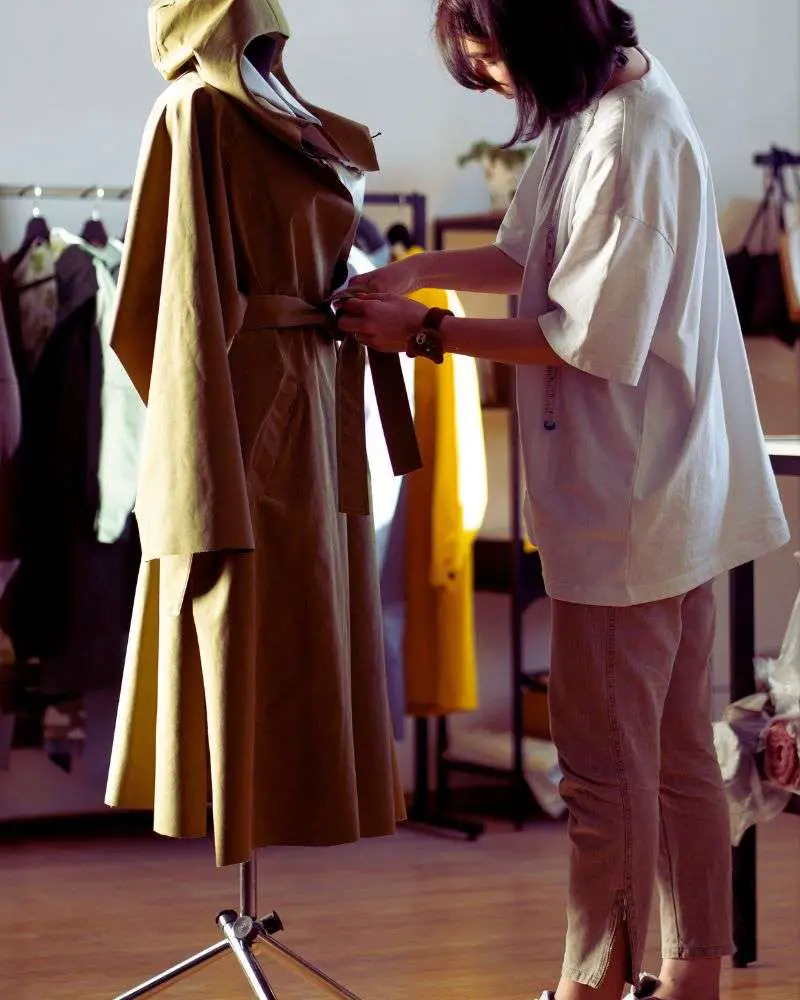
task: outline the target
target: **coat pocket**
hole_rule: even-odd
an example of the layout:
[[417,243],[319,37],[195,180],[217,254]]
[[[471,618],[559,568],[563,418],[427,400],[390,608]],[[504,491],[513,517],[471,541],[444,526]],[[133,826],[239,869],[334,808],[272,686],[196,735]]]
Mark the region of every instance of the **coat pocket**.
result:
[[159,599],[160,613],[167,617],[178,617],[181,613],[188,589],[193,563],[194,555],[162,556],[158,561],[159,569]]
[[284,374],[273,399],[270,404],[253,444],[248,465],[248,480],[255,495],[263,497],[270,496],[270,488],[275,470],[282,454],[289,445],[289,430],[294,410],[298,400],[299,386],[297,379],[291,375]]

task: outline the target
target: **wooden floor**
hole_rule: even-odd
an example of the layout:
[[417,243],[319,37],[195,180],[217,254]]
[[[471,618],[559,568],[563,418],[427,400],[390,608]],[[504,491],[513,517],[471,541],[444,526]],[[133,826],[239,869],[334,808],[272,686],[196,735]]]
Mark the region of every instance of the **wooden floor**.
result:
[[[326,850],[274,850],[261,856],[261,910],[278,909],[287,927],[281,939],[370,1000],[534,1000],[555,978],[560,958],[567,848],[564,824],[538,821],[522,834],[497,825],[480,841],[470,844],[405,830],[390,840]],[[214,869],[207,842],[168,842],[144,833],[0,838],[0,1000],[106,1000],[217,939],[215,913],[236,904],[235,871]],[[787,816],[761,828],[761,962],[749,970],[726,969],[724,997],[733,1000],[800,1000],[800,818]],[[189,1000],[253,1000],[232,957],[228,956],[160,995]],[[273,982],[281,999],[325,997],[278,967]],[[651,966],[657,970],[656,949],[650,948]]]

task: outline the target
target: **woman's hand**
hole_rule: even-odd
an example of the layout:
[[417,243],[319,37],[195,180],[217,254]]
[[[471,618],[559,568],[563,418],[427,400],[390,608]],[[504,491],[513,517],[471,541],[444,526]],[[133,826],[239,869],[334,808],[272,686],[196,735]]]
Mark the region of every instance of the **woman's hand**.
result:
[[348,285],[348,290],[368,291],[383,294],[406,295],[419,289],[418,274],[416,263],[417,256],[414,255],[362,275],[355,276]]
[[336,300],[339,311],[337,315],[337,325],[343,333],[351,334],[368,347],[384,352],[398,352],[405,351],[410,337],[418,332],[428,311],[427,306],[399,295],[348,291]]

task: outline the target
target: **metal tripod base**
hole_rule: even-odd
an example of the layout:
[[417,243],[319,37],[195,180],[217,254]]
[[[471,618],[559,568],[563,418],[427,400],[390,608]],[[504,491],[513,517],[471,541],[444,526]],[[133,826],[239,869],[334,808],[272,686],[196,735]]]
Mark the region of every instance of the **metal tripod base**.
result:
[[132,1000],[157,993],[188,977],[202,967],[231,952],[237,961],[249,984],[254,996],[261,1000],[278,1000],[253,951],[255,945],[267,946],[275,958],[292,971],[332,994],[339,1000],[361,1000],[358,996],[317,968],[298,954],[276,940],[274,936],[284,928],[278,914],[274,911],[260,921],[252,915],[256,908],[256,876],[255,859],[240,865],[240,913],[230,910],[222,911],[215,919],[225,938],[119,996],[114,1000]]

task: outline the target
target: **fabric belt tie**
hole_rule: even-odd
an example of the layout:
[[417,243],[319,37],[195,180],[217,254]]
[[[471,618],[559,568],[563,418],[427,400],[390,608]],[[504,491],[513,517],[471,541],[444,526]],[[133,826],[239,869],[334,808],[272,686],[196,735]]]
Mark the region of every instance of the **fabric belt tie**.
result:
[[346,514],[369,514],[371,509],[366,437],[365,388],[365,355],[368,354],[380,419],[394,475],[404,475],[422,468],[422,463],[399,356],[369,349],[366,353],[356,338],[339,333],[333,312],[325,306],[317,307],[297,297],[276,295],[249,297],[242,329],[270,329],[281,330],[317,328],[325,339],[338,341],[336,372],[336,426],[339,511]]

